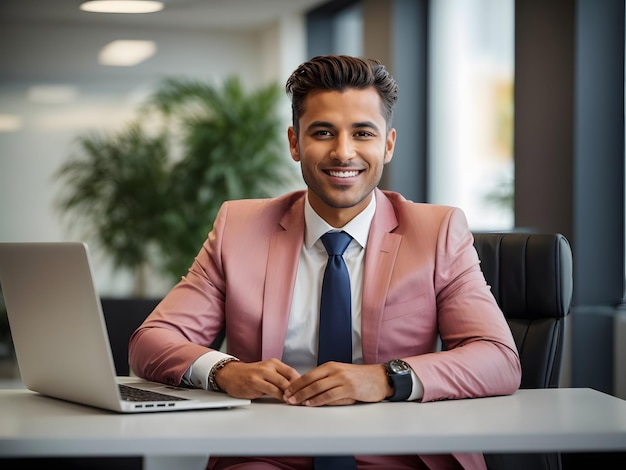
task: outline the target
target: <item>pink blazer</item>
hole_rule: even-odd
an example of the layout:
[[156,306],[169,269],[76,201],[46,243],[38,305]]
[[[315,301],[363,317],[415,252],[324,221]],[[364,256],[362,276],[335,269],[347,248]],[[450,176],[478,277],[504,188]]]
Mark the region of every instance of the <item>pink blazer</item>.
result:
[[[394,358],[401,358],[409,363],[424,385],[423,401],[512,394],[520,386],[521,370],[517,350],[509,328],[485,281],[464,213],[458,208],[408,202],[399,194],[376,189],[377,205],[366,248],[362,305],[362,346],[364,363],[383,363]],[[207,238],[186,276],[177,284],[131,337],[129,358],[131,369],[139,376],[164,383],[179,384],[182,376],[195,359],[208,351],[207,347],[225,324],[228,353],[248,362],[282,356],[299,255],[304,235],[304,191],[298,191],[273,199],[229,201],[223,205]],[[468,468],[485,468],[481,456],[460,453],[456,458]],[[445,351],[436,351],[439,334]],[[437,460],[442,456],[422,456],[422,460]]]

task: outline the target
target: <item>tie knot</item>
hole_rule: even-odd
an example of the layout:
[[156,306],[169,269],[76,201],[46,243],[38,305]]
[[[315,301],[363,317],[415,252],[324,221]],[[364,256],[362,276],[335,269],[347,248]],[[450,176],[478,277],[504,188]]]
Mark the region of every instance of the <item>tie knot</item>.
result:
[[342,256],[344,252],[352,239],[350,235],[343,231],[339,232],[328,232],[322,235],[321,239],[324,246],[329,256],[336,255]]

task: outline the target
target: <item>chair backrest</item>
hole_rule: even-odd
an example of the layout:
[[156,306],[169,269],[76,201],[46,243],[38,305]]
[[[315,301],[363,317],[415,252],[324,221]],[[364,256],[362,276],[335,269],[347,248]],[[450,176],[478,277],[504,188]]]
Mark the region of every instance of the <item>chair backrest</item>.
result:
[[135,330],[145,319],[158,303],[160,299],[126,298],[103,298],[101,302],[106,325],[117,375],[122,376],[128,376],[130,372],[128,361],[128,345],[130,337]]
[[[131,373],[128,362],[129,346],[129,340],[132,334],[155,308],[161,300],[161,298],[108,298],[102,298],[101,302],[116,370],[117,375],[122,376],[127,376]],[[224,340],[225,330],[222,330],[218,335],[210,347],[216,349],[220,349]]]
[[[573,265],[571,248],[566,238],[560,234],[506,232],[502,233],[474,233],[474,244],[481,261],[481,268],[492,291],[509,324],[520,355],[522,370],[521,388],[545,388],[558,387],[560,377],[564,342],[565,317],[569,314],[573,288]],[[562,466],[560,453],[509,454],[485,454],[485,459],[489,470],[559,470]]]
[[573,288],[573,265],[571,248],[566,238],[560,234],[506,232],[502,233],[474,233],[475,246],[481,261],[481,267],[488,283],[509,324],[519,351],[522,368],[522,388],[539,388],[558,387],[563,351],[565,317],[569,314]]

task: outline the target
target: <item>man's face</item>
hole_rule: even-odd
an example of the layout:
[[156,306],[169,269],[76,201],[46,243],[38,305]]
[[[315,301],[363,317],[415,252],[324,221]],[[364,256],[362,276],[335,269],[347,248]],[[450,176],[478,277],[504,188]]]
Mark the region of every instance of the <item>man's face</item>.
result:
[[386,133],[386,123],[381,111],[382,101],[375,88],[362,89],[349,89],[343,92],[333,91],[312,91],[305,100],[304,112],[299,120],[299,136],[291,126],[288,132],[291,156],[296,162],[300,162],[303,178],[309,189],[309,200],[314,210],[331,225],[337,227],[343,226],[364,209],[370,201],[373,189],[377,186],[382,176],[384,165],[391,160],[395,142],[395,128]]

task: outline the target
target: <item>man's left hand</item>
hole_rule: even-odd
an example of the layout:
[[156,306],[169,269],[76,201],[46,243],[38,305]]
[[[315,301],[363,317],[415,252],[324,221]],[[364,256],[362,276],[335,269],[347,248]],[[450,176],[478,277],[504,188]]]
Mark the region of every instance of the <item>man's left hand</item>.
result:
[[327,362],[306,373],[294,380],[285,390],[283,398],[287,404],[311,406],[336,405],[348,405],[357,402],[379,402],[392,395],[393,391],[389,383],[385,367],[381,364],[365,365],[334,362]]

